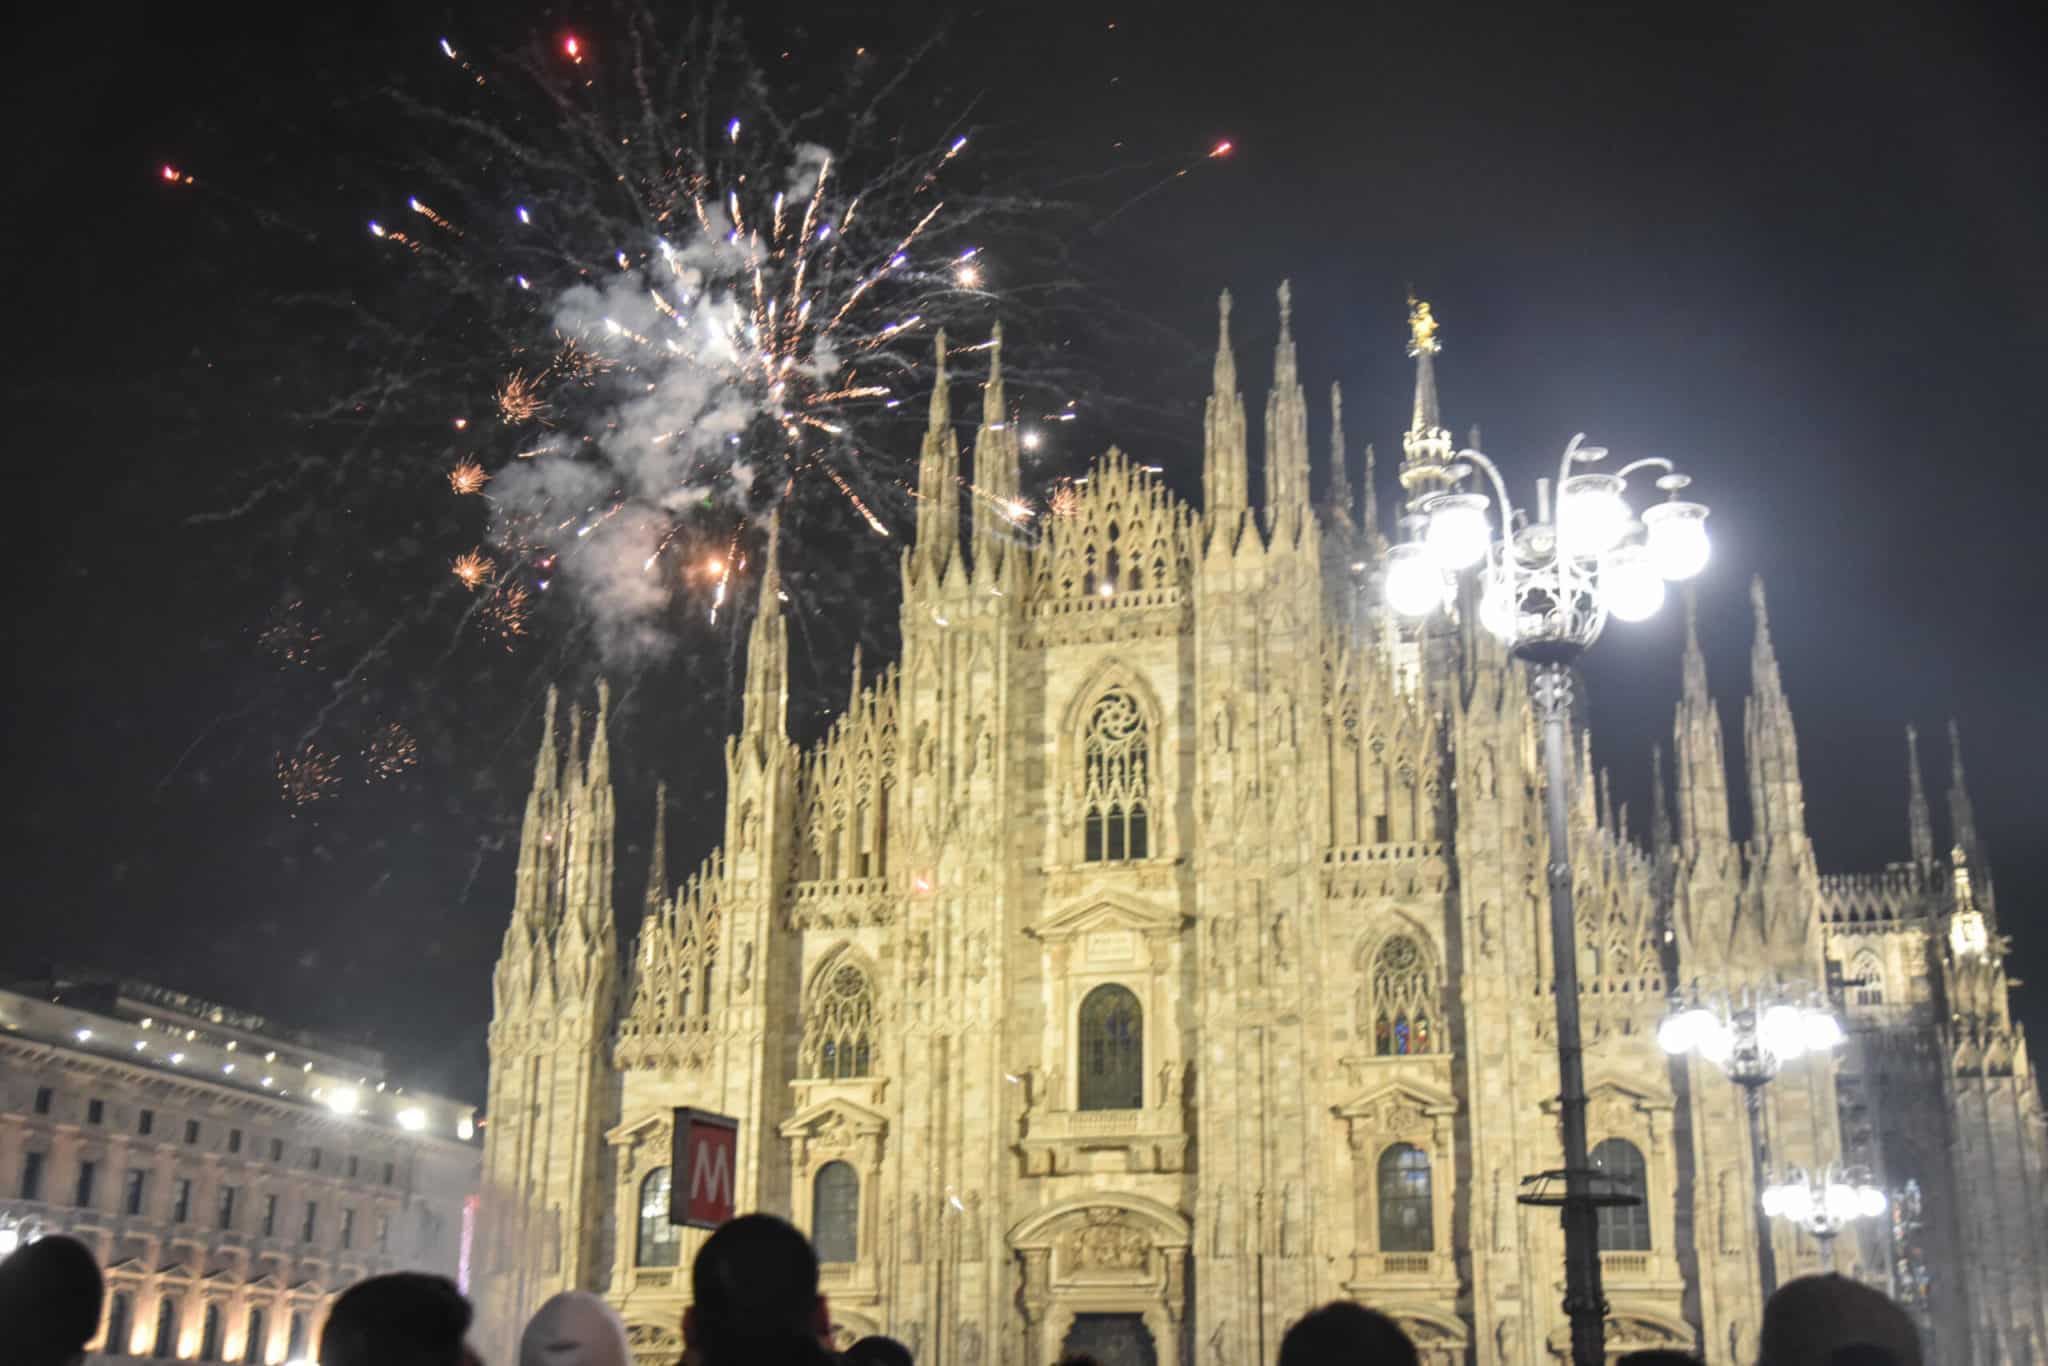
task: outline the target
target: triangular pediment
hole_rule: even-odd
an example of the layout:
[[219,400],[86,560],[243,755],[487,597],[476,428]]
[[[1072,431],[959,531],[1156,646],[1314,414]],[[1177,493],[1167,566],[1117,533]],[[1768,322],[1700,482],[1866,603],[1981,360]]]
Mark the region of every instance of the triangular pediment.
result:
[[206,1274],[203,1279],[207,1284],[239,1284],[239,1280],[232,1266],[221,1266]]
[[[1645,1112],[1668,1111],[1675,1107],[1675,1098],[1667,1087],[1644,1084],[1638,1080],[1616,1073],[1600,1072],[1588,1079],[1586,1093],[1590,1105],[1616,1106]],[[1549,1095],[1539,1103],[1545,1112],[1554,1114],[1557,1110],[1557,1098]]]
[[615,1146],[654,1136],[658,1131],[664,1131],[672,1125],[673,1117],[669,1110],[657,1110],[631,1120],[623,1121],[606,1132],[604,1136],[608,1144]]
[[1177,911],[1122,898],[1102,898],[1081,903],[1047,917],[1029,930],[1034,936],[1047,941],[1066,940],[1097,932],[1130,931],[1149,935],[1178,934],[1187,919]]
[[1411,1106],[1430,1116],[1457,1113],[1458,1101],[1449,1091],[1405,1078],[1395,1078],[1370,1087],[1345,1104],[1335,1107],[1334,1112],[1339,1118],[1360,1118],[1376,1112],[1386,1105],[1400,1105]]
[[274,1273],[266,1273],[247,1283],[249,1289],[256,1290],[281,1290],[285,1288],[282,1279]]
[[856,1136],[881,1135],[887,1131],[887,1118],[879,1112],[842,1097],[832,1097],[807,1106],[780,1126],[780,1134],[786,1138],[813,1137],[830,1130],[842,1130]]

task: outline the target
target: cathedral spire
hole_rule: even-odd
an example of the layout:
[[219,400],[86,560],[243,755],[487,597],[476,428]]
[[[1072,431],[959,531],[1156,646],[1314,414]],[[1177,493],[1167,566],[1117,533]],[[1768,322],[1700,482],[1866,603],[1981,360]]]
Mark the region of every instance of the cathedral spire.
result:
[[1652,779],[1651,800],[1652,805],[1651,834],[1653,851],[1661,857],[1672,845],[1672,827],[1670,817],[1670,806],[1665,781],[1662,749],[1661,745],[1653,745],[1651,756]]
[[1291,332],[1291,283],[1283,280],[1277,292],[1281,326],[1275,352],[1274,381],[1266,405],[1265,516],[1267,527],[1276,540],[1292,541],[1306,517],[1310,504],[1309,495],[1307,429],[1305,397],[1299,379],[1296,348]]
[[651,839],[648,877],[644,896],[647,914],[650,918],[658,914],[669,895],[667,867],[666,814],[667,810],[667,793],[665,779],[657,782],[654,828]]
[[1370,549],[1376,552],[1383,550],[1385,543],[1379,518],[1376,484],[1376,450],[1374,444],[1368,443],[1365,450],[1363,485],[1363,521]]
[[1219,297],[1219,337],[1213,372],[1212,393],[1205,406],[1204,492],[1205,511],[1212,525],[1233,540],[1248,501],[1244,407],[1236,374],[1229,329],[1232,301],[1227,289]]
[[861,694],[863,678],[863,653],[861,641],[856,640],[854,647],[852,661],[850,689],[846,715],[850,718],[858,708]]
[[787,630],[782,611],[779,565],[780,508],[772,516],[763,565],[757,610],[750,632],[742,729],[747,736],[781,739],[786,735],[787,677]]
[[1411,503],[1450,484],[1444,472],[1451,456],[1452,436],[1442,425],[1433,357],[1440,351],[1439,328],[1429,303],[1411,298],[1409,324],[1411,337],[1407,353],[1416,360],[1416,380],[1411,425],[1404,437],[1400,481]]
[[1950,810],[1953,843],[1960,848],[1971,862],[1980,862],[1973,806],[1967,790],[1958,724],[1952,717],[1947,724],[1951,761],[1951,777],[1948,798]]
[[1685,639],[1682,670],[1682,694],[1674,719],[1674,750],[1679,838],[1687,853],[1695,855],[1727,844],[1730,839],[1727,785],[1720,715],[1708,688],[1706,667],[1697,632],[1696,598],[1689,588],[1685,596]]
[[922,445],[917,492],[919,498],[914,561],[922,563],[935,581],[942,574],[957,547],[959,530],[959,457],[957,436],[952,429],[945,331],[938,331],[935,343],[936,363],[928,426]]
[[1327,503],[1337,523],[1347,528],[1353,525],[1354,494],[1348,474],[1342,411],[1341,384],[1333,381],[1330,394],[1331,410],[1331,469]]
[[1796,736],[1771,637],[1763,582],[1760,576],[1752,579],[1751,594],[1755,623],[1751,658],[1751,692],[1745,703],[1745,757],[1749,774],[1753,832],[1760,840],[1804,837],[1803,795],[1799,771]]
[[543,732],[539,748],[537,752],[533,786],[529,801],[529,810],[533,799],[543,792],[554,790],[558,780],[560,761],[555,738],[555,724],[558,705],[558,688],[551,684],[547,690],[544,708]]
[[1909,828],[1912,859],[1923,868],[1932,864],[1935,855],[1930,811],[1925,791],[1915,726],[1908,724],[1905,730],[1908,760],[1909,798]]
[[992,566],[1000,561],[1006,541],[1014,534],[1020,490],[1019,435],[1008,418],[1002,371],[1002,328],[999,321],[994,327],[989,345],[991,367],[982,394],[982,416],[973,447],[973,478],[980,494],[973,501],[973,542],[977,573],[985,562]]

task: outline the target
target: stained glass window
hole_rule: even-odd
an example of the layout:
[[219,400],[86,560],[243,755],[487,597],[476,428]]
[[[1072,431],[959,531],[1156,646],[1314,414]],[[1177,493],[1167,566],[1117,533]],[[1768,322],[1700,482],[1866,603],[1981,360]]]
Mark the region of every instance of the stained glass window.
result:
[[[1647,1251],[1652,1247],[1649,1208],[1646,1200],[1639,1199],[1638,1203],[1627,1205],[1602,1205],[1597,1210],[1598,1245],[1601,1251]],[[1609,1138],[1596,1145],[1590,1155],[1592,1165],[1609,1179],[1609,1183],[1619,1191],[1643,1197],[1647,1194],[1645,1162],[1639,1148],[1625,1139]]]
[[1379,1245],[1382,1252],[1425,1252],[1433,1250],[1433,1207],[1430,1164],[1427,1154],[1413,1144],[1395,1144],[1384,1151],[1378,1165],[1378,1205]]
[[1131,693],[1115,687],[1095,704],[1084,739],[1084,860],[1091,862],[1149,858],[1149,728],[1143,711]]
[[874,1010],[872,993],[867,976],[855,963],[843,962],[825,971],[812,985],[812,999],[807,1006],[801,1060],[805,1075],[830,1079],[856,1078],[869,1075],[872,1058]]
[[1083,1000],[1079,1016],[1079,1108],[1083,1110],[1142,1109],[1144,1077],[1141,1006],[1128,989],[1114,984],[1095,987]]
[[829,1263],[849,1263],[858,1259],[859,1180],[854,1168],[844,1161],[831,1161],[819,1168],[813,1185],[813,1242],[819,1261]]
[[672,1267],[679,1264],[681,1230],[670,1222],[671,1174],[668,1167],[654,1169],[641,1183],[638,1220],[636,1265],[643,1267]]
[[1437,1046],[1429,1010],[1435,996],[1435,983],[1429,960],[1414,939],[1404,934],[1389,937],[1374,955],[1367,983],[1367,1007],[1374,1013],[1374,1051],[1381,1056],[1428,1053]]

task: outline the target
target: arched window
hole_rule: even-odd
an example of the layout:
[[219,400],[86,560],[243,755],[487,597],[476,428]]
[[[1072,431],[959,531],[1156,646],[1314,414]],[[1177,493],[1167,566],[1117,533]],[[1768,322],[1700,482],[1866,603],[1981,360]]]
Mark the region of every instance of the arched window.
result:
[[180,1304],[177,1296],[165,1295],[160,1298],[152,1354],[159,1357],[169,1358],[174,1355],[177,1344],[177,1321],[180,1311]]
[[1378,1163],[1378,1209],[1379,1243],[1381,1252],[1424,1252],[1433,1251],[1433,1207],[1430,1163],[1426,1152],[1412,1144],[1400,1143],[1385,1149]]
[[130,1348],[132,1299],[129,1294],[124,1291],[112,1294],[108,1300],[108,1312],[104,1338],[101,1350],[104,1354],[112,1356],[126,1356]]
[[218,1304],[208,1302],[204,1309],[199,1359],[206,1362],[217,1362],[221,1360],[222,1334],[222,1314]]
[[1084,1110],[1142,1109],[1144,1079],[1142,1010],[1136,997],[1125,987],[1103,984],[1084,997],[1079,1013],[1078,1108]]
[[825,1163],[815,1175],[813,1190],[813,1242],[819,1261],[829,1263],[851,1263],[858,1259],[859,1180],[854,1168],[843,1160]]
[[869,1076],[872,1059],[874,1023],[873,995],[867,975],[854,962],[843,960],[829,967],[814,980],[806,1013],[800,1060],[805,1076],[832,1079],[855,1078]]
[[637,1246],[636,1265],[640,1267],[672,1267],[679,1264],[681,1230],[669,1221],[671,1176],[669,1167],[660,1167],[649,1173],[641,1182],[637,1229]]
[[249,1366],[255,1366],[266,1361],[267,1318],[264,1309],[252,1307],[249,1312],[242,1359]]
[[1150,774],[1149,728],[1144,713],[1135,698],[1122,688],[1113,688],[1099,699],[1092,710],[1083,742],[1083,855],[1086,862],[1149,858]]
[[303,1313],[295,1310],[290,1315],[288,1327],[288,1339],[285,1357],[287,1362],[303,1360],[305,1352],[305,1319]]
[[1604,1174],[1615,1189],[1639,1197],[1639,1202],[1631,1205],[1601,1205],[1597,1211],[1598,1246],[1601,1251],[1647,1251],[1652,1247],[1650,1217],[1647,1199],[1646,1165],[1639,1149],[1626,1139],[1608,1138],[1595,1146],[1590,1156],[1593,1167]]
[[1371,1020],[1375,1054],[1386,1056],[1430,1053],[1441,1050],[1441,1026],[1433,1013],[1436,991],[1429,958],[1413,938],[1401,933],[1385,940],[1374,955],[1368,977],[1366,1007]]
[[1883,968],[1875,954],[1866,951],[1858,957],[1851,975],[1855,1004],[1866,1006],[1882,1005],[1884,1001]]

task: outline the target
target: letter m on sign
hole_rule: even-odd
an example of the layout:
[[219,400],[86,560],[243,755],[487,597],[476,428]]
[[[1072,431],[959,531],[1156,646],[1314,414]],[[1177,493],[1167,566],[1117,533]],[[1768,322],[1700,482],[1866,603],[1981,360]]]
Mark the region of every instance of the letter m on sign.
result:
[[674,1225],[714,1230],[735,1215],[735,1175],[738,1119],[688,1108],[674,1109],[669,1221]]

